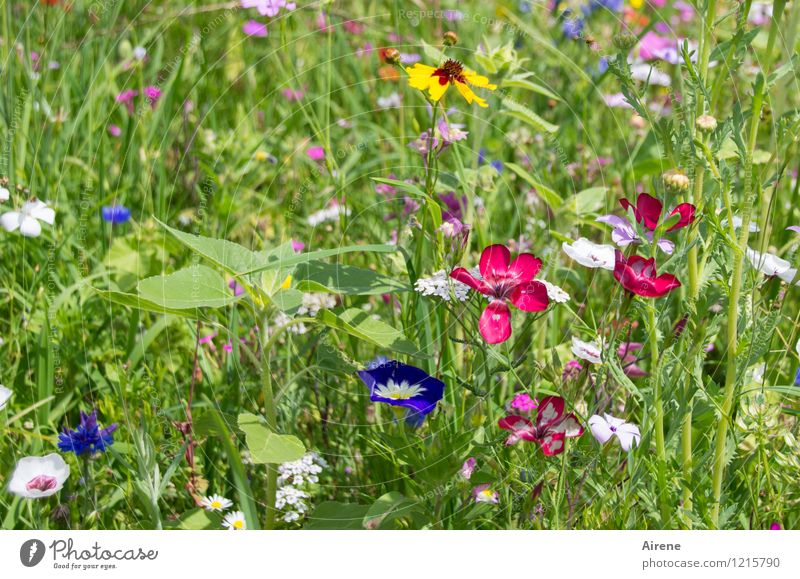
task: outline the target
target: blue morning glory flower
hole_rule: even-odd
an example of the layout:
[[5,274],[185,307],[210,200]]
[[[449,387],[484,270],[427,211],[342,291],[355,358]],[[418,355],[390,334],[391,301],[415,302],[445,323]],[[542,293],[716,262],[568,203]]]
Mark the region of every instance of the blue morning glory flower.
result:
[[798,367],[796,371],[796,373],[794,381],[794,386],[800,386],[800,367]]
[[113,443],[113,432],[118,428],[116,423],[101,429],[97,422],[97,410],[95,409],[90,415],[80,411],[81,418],[79,426],[74,430],[65,429],[59,435],[58,448],[63,452],[74,452],[77,456],[86,453],[105,452],[106,448]]
[[113,205],[109,206],[103,206],[101,212],[103,220],[115,224],[120,224],[129,221],[131,214],[130,209],[122,205]]
[[395,360],[389,360],[384,363],[358,372],[361,379],[370,388],[370,401],[408,408],[408,421],[419,426],[426,415],[434,410],[438,401],[442,399],[445,385],[442,381],[432,377],[419,368],[401,363]]

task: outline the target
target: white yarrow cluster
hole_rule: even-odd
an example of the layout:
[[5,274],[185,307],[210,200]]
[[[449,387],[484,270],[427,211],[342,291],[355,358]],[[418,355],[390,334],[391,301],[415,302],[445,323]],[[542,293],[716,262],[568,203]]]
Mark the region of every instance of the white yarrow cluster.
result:
[[549,299],[556,303],[566,303],[571,299],[569,294],[564,290],[560,287],[545,280],[538,280],[546,286],[547,294]]
[[303,293],[302,304],[297,311],[298,315],[315,317],[320,310],[332,308],[336,306],[336,298],[333,294],[321,293]]
[[326,222],[339,220],[338,219],[341,214],[348,215],[351,213],[350,209],[337,204],[336,204],[320,210],[308,216],[307,221],[309,225],[316,226]]
[[458,301],[467,301],[470,288],[466,285],[450,278],[444,270],[439,270],[430,277],[426,278],[419,278],[415,284],[415,290],[425,296],[436,296],[446,301],[450,301],[453,294]]
[[282,463],[278,469],[279,474],[278,481],[279,487],[276,494],[276,508],[284,510],[283,520],[288,523],[300,520],[308,511],[307,499],[311,497],[306,486],[320,482],[318,476],[327,465],[326,461],[315,452],[308,452],[299,460]]

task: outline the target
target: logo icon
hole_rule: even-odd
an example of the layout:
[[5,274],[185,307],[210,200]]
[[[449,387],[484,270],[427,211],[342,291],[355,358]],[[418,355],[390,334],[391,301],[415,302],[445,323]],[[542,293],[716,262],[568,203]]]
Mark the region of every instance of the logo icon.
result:
[[44,543],[37,539],[30,539],[23,543],[20,549],[20,559],[23,565],[27,567],[33,567],[39,564],[42,560],[46,551]]

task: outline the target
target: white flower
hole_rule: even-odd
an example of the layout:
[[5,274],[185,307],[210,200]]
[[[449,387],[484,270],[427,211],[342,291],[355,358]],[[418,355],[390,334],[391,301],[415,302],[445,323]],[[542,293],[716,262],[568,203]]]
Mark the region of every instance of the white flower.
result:
[[399,108],[402,104],[402,97],[396,92],[392,92],[389,96],[385,97],[377,97],[377,104],[380,109]]
[[791,283],[795,277],[797,272],[796,268],[791,268],[791,263],[773,254],[767,252],[761,253],[748,247],[746,254],[753,267],[757,269],[767,276],[777,276],[787,283]]
[[336,204],[320,210],[308,216],[307,221],[309,225],[316,226],[329,221],[336,221],[342,214],[349,216],[351,212],[350,209],[340,205]]
[[645,81],[649,81],[650,85],[671,86],[671,77],[666,73],[659,70],[647,63],[642,62],[640,63],[635,63],[631,65],[631,76],[634,80]]
[[594,363],[601,363],[601,346],[596,342],[585,342],[573,336],[571,349],[574,355],[579,358]]
[[21,211],[12,211],[4,213],[0,218],[0,223],[9,233],[19,229],[21,234],[26,237],[38,237],[41,233],[41,229],[40,220],[50,225],[54,224],[55,216],[55,211],[48,207],[46,203],[36,199],[34,199],[22,205]]
[[246,530],[246,523],[244,513],[241,511],[234,511],[225,515],[223,520],[222,525],[229,530]]
[[57,493],[63,486],[70,474],[70,468],[59,454],[53,453],[43,457],[29,456],[19,460],[8,484],[8,491],[24,498],[43,498]]
[[10,193],[8,189],[2,186],[0,186],[0,202],[4,202],[9,200],[10,196]]
[[0,384],[0,410],[5,406],[7,402],[13,394],[11,390],[7,388]]
[[[741,217],[737,215],[734,215],[732,221],[734,229],[738,229],[741,228],[743,221]],[[751,220],[748,227],[749,232],[754,233],[759,232],[760,228],[758,227],[757,223]],[[721,225],[727,227],[728,223],[728,218],[721,219]]]
[[614,271],[615,261],[615,248],[611,245],[596,244],[585,238],[581,237],[573,242],[571,245],[564,242],[562,246],[563,251],[570,257],[582,265],[591,268],[602,268],[610,271]]
[[224,511],[232,506],[232,501],[220,495],[212,495],[203,498],[201,502],[202,507],[209,511],[216,512]]
[[569,294],[560,287],[545,280],[541,279],[539,281],[545,285],[547,293],[549,299],[556,303],[565,303],[571,300]]
[[470,287],[466,285],[450,278],[444,270],[439,270],[430,277],[426,278],[419,278],[415,283],[415,290],[425,296],[436,296],[446,301],[451,301],[451,295],[459,301],[464,301],[468,299]]
[[332,308],[336,306],[336,298],[333,294],[319,293],[304,293],[302,299],[302,304],[298,309],[297,314],[303,316],[309,315],[307,316],[315,317],[320,310]]
[[147,55],[147,51],[144,47],[140,46],[136,46],[133,50],[133,56],[136,60],[143,61]]
[[397,384],[391,377],[386,384],[375,384],[373,391],[373,395],[395,400],[406,400],[421,395],[427,389],[417,384],[411,385],[408,381],[403,380]]
[[617,437],[623,450],[628,451],[634,445],[638,446],[641,438],[639,428],[633,424],[627,423],[622,419],[616,418],[608,414],[604,414],[604,416],[594,415],[588,421],[591,431],[596,440],[604,445],[613,436]]

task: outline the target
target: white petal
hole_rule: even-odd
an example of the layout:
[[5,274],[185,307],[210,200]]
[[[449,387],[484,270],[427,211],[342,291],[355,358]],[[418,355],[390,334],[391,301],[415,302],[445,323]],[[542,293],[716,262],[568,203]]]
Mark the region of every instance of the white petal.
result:
[[608,424],[604,418],[594,414],[588,421],[592,434],[599,443],[604,444],[615,434],[611,430]]
[[637,447],[641,439],[638,427],[635,425],[626,423],[617,429],[616,435],[620,442],[620,445],[623,450],[628,451],[635,444]]
[[54,223],[55,217],[55,210],[47,206],[47,204],[38,200],[33,207],[29,210],[28,214],[34,218],[45,222],[51,225]]
[[7,201],[10,197],[10,193],[8,189],[0,186],[0,202],[2,202]]
[[605,421],[611,426],[616,428],[621,426],[625,423],[624,419],[617,418],[609,414],[604,413]]
[[0,386],[0,409],[2,409],[13,394],[11,390],[1,385]]
[[23,217],[22,221],[20,225],[20,232],[23,236],[28,237],[38,237],[41,233],[42,229],[40,224],[35,218],[31,217]]
[[15,231],[19,226],[20,217],[20,213],[15,211],[11,211],[3,214],[0,218],[0,223],[6,231],[11,232]]

